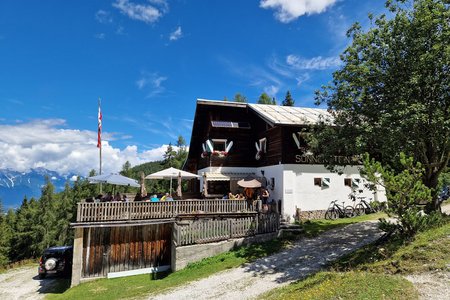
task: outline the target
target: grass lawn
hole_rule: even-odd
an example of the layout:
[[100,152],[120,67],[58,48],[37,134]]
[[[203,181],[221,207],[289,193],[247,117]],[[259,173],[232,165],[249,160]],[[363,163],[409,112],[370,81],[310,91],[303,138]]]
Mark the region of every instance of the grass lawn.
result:
[[264,295],[263,299],[281,299],[285,300],[294,299],[310,300],[329,299],[350,299],[354,300],[361,299],[417,299],[418,295],[412,284],[399,276],[369,273],[367,272],[348,272],[344,273],[332,272],[320,272],[304,280],[281,289],[276,289],[271,291]]
[[321,233],[336,227],[342,227],[350,224],[357,223],[365,221],[373,220],[377,220],[388,216],[384,213],[379,212],[381,213],[369,214],[351,218],[345,218],[333,220],[324,220],[326,219],[306,221],[299,224],[303,227],[305,236],[312,237],[319,235]]
[[432,270],[443,270],[450,271],[450,217],[446,217],[446,224],[417,234],[412,241],[406,241],[395,237],[382,243],[375,243],[362,248],[332,263],[327,271],[320,272],[306,279],[282,288],[273,290],[261,296],[261,299],[392,299],[417,299],[418,295],[412,284],[400,276],[405,274],[426,272]]

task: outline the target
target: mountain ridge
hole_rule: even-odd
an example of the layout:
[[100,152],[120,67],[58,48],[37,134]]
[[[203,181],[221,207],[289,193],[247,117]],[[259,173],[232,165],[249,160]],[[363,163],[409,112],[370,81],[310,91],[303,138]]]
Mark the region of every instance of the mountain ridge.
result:
[[29,171],[23,172],[10,169],[0,169],[0,199],[5,210],[18,208],[21,204],[24,198],[24,197],[31,198],[39,198],[41,195],[41,190],[45,183],[45,178],[48,177],[55,187],[55,191],[58,192],[63,190],[66,182],[71,182],[77,175],[73,173],[65,174],[60,174],[57,172],[40,167],[31,169]]

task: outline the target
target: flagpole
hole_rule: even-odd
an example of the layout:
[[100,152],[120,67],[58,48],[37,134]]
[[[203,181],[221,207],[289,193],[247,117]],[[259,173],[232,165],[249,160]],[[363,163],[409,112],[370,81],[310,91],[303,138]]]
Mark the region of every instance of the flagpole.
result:
[[[102,145],[101,140],[102,122],[101,104],[101,100],[99,96],[98,103],[98,143],[97,147],[99,148],[99,175],[102,175]],[[100,194],[102,194],[102,183],[100,183]]]

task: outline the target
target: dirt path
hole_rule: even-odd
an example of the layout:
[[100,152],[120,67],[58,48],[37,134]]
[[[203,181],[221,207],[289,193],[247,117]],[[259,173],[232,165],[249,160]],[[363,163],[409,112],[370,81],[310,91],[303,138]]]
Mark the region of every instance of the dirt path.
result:
[[42,279],[44,280],[39,279],[37,275],[37,265],[33,266],[23,267],[9,271],[0,275],[0,299],[10,300],[23,299],[31,300],[32,299],[43,299],[46,293],[54,288],[58,283],[58,279],[54,278]]
[[405,278],[414,284],[419,293],[419,299],[424,300],[445,300],[450,299],[450,272],[433,272],[435,273],[416,274],[405,276]]
[[[439,300],[450,299],[450,272],[438,271],[439,272],[434,272],[419,274],[414,274],[405,276],[406,279],[413,283],[419,292],[420,299],[427,300]],[[444,214],[450,215],[450,204],[445,204],[447,205],[443,205],[441,209]]]
[[324,267],[327,263],[378,239],[382,234],[377,225],[376,221],[353,224],[342,228],[334,229],[326,232],[315,238],[305,238],[298,241],[292,248],[235,269],[224,271],[201,280],[182,286],[163,294],[149,297],[151,299],[227,299],[246,299],[253,298],[271,289],[283,286],[312,274]]

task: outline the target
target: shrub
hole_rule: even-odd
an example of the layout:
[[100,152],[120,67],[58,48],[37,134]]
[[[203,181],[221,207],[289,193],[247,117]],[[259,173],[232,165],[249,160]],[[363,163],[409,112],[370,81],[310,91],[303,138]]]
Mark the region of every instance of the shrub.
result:
[[364,160],[364,167],[362,174],[371,182],[384,186],[386,190],[387,202],[387,207],[384,211],[390,216],[398,219],[394,222],[384,219],[380,220],[380,228],[385,231],[390,232],[397,231],[401,234],[407,237],[411,237],[416,233],[441,222],[441,216],[437,211],[426,215],[421,209],[432,202],[432,190],[425,186],[422,181],[423,169],[420,163],[414,164],[413,158],[407,158],[402,152],[400,155],[400,162],[403,167],[403,171],[397,174],[372,159],[371,161],[367,154]]

